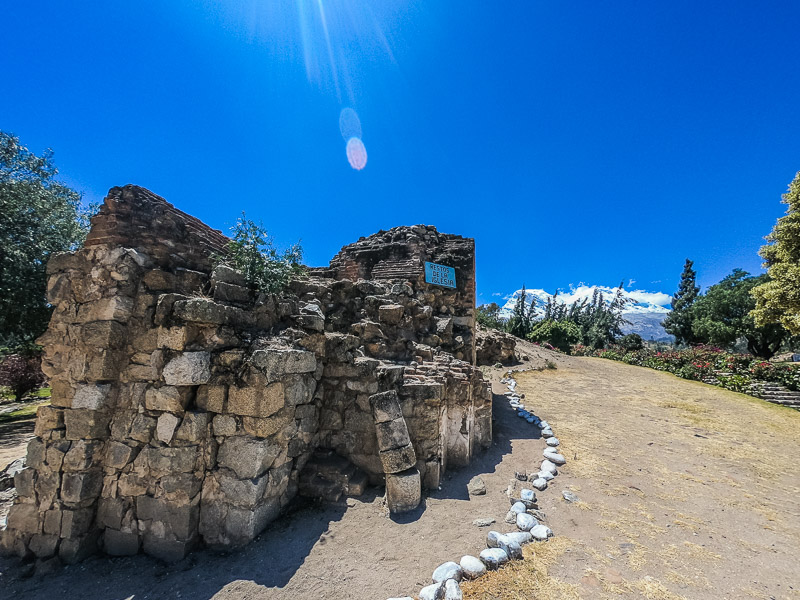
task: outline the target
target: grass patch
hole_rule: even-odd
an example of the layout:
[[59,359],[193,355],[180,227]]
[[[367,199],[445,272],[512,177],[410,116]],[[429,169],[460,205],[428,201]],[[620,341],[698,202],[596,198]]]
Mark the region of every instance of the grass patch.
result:
[[4,424],[27,419],[35,418],[38,408],[41,406],[49,404],[49,402],[39,402],[37,403],[33,403],[19,408],[11,412],[0,414],[0,424]]
[[570,539],[563,537],[555,537],[545,542],[526,545],[523,549],[524,559],[520,561],[514,561],[497,571],[491,571],[478,580],[464,582],[461,587],[465,597],[475,600],[528,600],[532,598],[547,598],[553,600],[577,600],[581,598],[578,585],[567,583],[549,576],[548,569],[573,543]]

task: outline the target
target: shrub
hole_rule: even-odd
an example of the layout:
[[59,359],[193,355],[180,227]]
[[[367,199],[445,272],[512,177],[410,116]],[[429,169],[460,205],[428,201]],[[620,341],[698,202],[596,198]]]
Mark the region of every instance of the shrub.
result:
[[41,369],[41,358],[37,356],[25,356],[18,354],[12,354],[5,357],[0,364],[0,385],[10,388],[18,402],[28,393],[42,386],[46,381]]
[[226,255],[217,258],[217,263],[224,263],[242,273],[252,290],[270,293],[279,293],[285,289],[291,277],[302,273],[304,269],[300,262],[302,258],[302,248],[298,243],[281,253],[274,247],[274,242],[262,225],[249,220],[244,212],[232,229],[234,236],[229,243]]
[[624,349],[628,351],[635,351],[642,350],[644,347],[643,339],[640,335],[635,333],[631,333],[620,338],[618,344]]
[[571,347],[581,339],[581,329],[575,324],[569,321],[561,321],[545,320],[534,325],[533,329],[528,337],[531,341],[551,344],[555,348],[566,353],[570,351]]

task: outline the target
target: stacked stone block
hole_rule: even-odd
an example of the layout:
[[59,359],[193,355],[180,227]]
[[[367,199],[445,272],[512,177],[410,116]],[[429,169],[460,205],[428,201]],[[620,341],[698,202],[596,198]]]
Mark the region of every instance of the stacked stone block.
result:
[[[215,548],[236,548],[252,540],[295,496],[305,467],[335,470],[341,461],[309,462],[315,451],[329,451],[364,470],[373,484],[385,484],[391,511],[409,510],[419,505],[420,487],[436,487],[447,464],[463,465],[491,439],[489,388],[473,365],[474,246],[471,240],[440,234],[432,228],[398,228],[344,249],[330,267],[293,280],[285,294],[257,294],[235,270],[215,263],[214,256],[224,255],[226,238],[141,187],[112,188],[83,249],[54,257],[48,265],[48,297],[54,308],[51,324],[40,342],[44,347],[43,368],[53,388],[51,406],[40,409],[25,468],[14,478],[18,494],[0,538],[0,548],[7,553],[75,562],[100,549],[113,556],[144,552],[166,560],[178,560],[200,543]],[[452,290],[426,285],[417,272],[422,257],[456,265],[461,288]],[[378,251],[387,238],[399,260],[380,259],[362,272],[363,246]],[[347,494],[364,489],[359,477],[350,468],[342,479]],[[372,279],[348,279],[355,272]]]

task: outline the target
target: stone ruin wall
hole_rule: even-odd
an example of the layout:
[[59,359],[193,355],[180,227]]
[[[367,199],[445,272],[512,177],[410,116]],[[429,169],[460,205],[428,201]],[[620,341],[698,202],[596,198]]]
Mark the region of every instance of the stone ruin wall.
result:
[[[166,560],[179,560],[199,544],[222,549],[240,547],[256,537],[297,494],[359,494],[367,481],[385,485],[390,511],[415,509],[423,487],[436,488],[447,465],[464,465],[491,440],[491,392],[475,367],[474,280],[474,242],[424,226],[402,227],[378,233],[343,249],[326,269],[312,269],[280,295],[253,295],[240,274],[226,267],[213,268],[214,255],[224,254],[227,238],[142,188],[129,186],[111,189],[82,250],[56,256],[48,264],[48,298],[55,308],[50,325],[40,342],[44,347],[43,368],[52,385],[51,406],[40,408],[25,467],[14,479],[18,495],[0,538],[3,553],[74,563],[99,550],[115,556],[144,552]],[[458,289],[426,285],[422,268],[425,259],[456,267]]]

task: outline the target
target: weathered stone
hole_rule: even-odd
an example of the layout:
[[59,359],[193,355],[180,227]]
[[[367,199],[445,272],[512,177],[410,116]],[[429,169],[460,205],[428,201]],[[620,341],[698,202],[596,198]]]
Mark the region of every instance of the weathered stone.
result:
[[176,473],[187,473],[196,470],[199,448],[194,446],[176,448],[156,448],[150,447],[142,449],[134,462],[134,466],[140,466],[148,470],[154,478]]
[[574,503],[579,501],[579,497],[571,491],[569,490],[563,490],[562,495],[565,500],[570,503]]
[[263,372],[269,382],[276,381],[286,374],[296,374],[314,372],[317,366],[315,354],[307,351],[285,348],[274,348],[255,351],[251,358],[252,364]]
[[518,513],[516,520],[516,524],[520,531],[529,531],[538,524],[538,523],[534,517],[526,513]]
[[163,375],[165,382],[168,386],[187,386],[203,384],[207,383],[210,378],[210,352],[185,352],[174,358],[166,364],[163,370]]
[[396,325],[402,320],[404,309],[403,305],[394,304],[379,306],[378,310],[378,314],[380,322],[392,325]]
[[487,569],[493,570],[498,568],[509,561],[509,558],[506,552],[500,548],[488,548],[480,552],[479,559],[483,562]]
[[496,522],[494,518],[479,518],[474,520],[473,520],[472,524],[478,527],[487,527]]
[[94,510],[90,508],[85,508],[74,510],[66,510],[62,511],[60,538],[75,538],[83,535],[89,532],[94,516]]
[[163,413],[158,418],[156,428],[156,438],[164,444],[169,444],[172,440],[176,429],[181,419],[170,413]]
[[486,565],[479,559],[470,555],[464,555],[461,559],[459,564],[465,577],[469,579],[476,579],[482,576],[486,573]]
[[93,532],[79,538],[62,539],[59,545],[59,557],[66,565],[75,564],[83,560],[97,552],[98,548],[99,532]]
[[552,447],[557,447],[560,445],[560,441],[556,437],[552,437],[546,440],[546,442],[547,446]]
[[251,301],[251,293],[248,288],[223,282],[219,282],[214,285],[214,300],[222,302],[226,302],[244,305]]
[[72,409],[78,409],[83,408],[93,410],[98,410],[108,407],[107,400],[111,386],[107,384],[83,384],[77,386],[71,405]]
[[128,435],[130,439],[145,443],[149,442],[156,425],[156,419],[143,414],[137,414],[133,420]]
[[557,475],[558,471],[557,472],[557,467],[554,463],[547,459],[542,462],[540,470],[543,472],[552,474],[553,475]]
[[537,477],[534,481],[531,482],[532,487],[536,488],[537,490],[542,491],[546,489],[548,484],[547,485],[547,480],[541,477]]
[[386,450],[379,452],[380,459],[385,473],[398,473],[408,469],[416,465],[417,460],[413,445],[409,444],[399,449]]
[[57,509],[45,511],[43,525],[43,531],[45,534],[56,535],[56,536],[60,535],[62,511]]
[[206,437],[208,430],[209,416],[207,412],[190,411],[185,414],[175,436],[176,440],[184,442],[198,443]]
[[553,449],[547,448],[549,449],[544,450],[544,457],[551,462],[558,466],[563,465],[566,463],[565,457]]
[[171,412],[177,414],[182,414],[184,410],[188,405],[191,399],[191,395],[192,391],[190,387],[178,387],[167,385],[157,388],[148,388],[145,394],[145,407],[149,410]]
[[132,460],[136,451],[131,447],[123,443],[112,440],[107,443],[106,447],[105,462],[105,466],[117,469],[122,469]]
[[188,331],[186,327],[159,327],[157,331],[157,346],[160,348],[166,348],[178,351],[184,351],[188,340]]
[[417,508],[421,500],[421,486],[420,475],[418,469],[414,468],[400,473],[386,475],[386,501],[391,513],[406,512]]
[[38,437],[43,437],[52,430],[64,427],[64,418],[65,412],[63,409],[46,406],[40,406],[37,410],[37,416],[34,434]]
[[216,415],[213,420],[213,431],[215,436],[230,436],[236,434],[237,424],[235,418],[229,415]]
[[100,454],[103,448],[102,442],[96,441],[80,440],[73,442],[69,450],[65,455],[63,461],[63,471],[83,471],[100,462],[101,457]]
[[102,439],[108,437],[109,416],[107,413],[86,409],[73,409],[65,412],[64,418],[66,426],[66,439],[72,440],[89,439]]
[[541,541],[543,541],[552,536],[553,534],[552,530],[546,526],[541,524],[538,524],[531,529],[530,532],[534,539]]
[[470,481],[467,486],[468,492],[470,496],[486,495],[486,488],[485,484],[480,476],[474,476]]
[[18,503],[12,505],[7,516],[7,527],[22,533],[36,534],[40,532],[42,523],[36,505],[27,503]]
[[99,501],[96,519],[98,525],[105,528],[118,529],[121,527],[125,506],[125,502],[119,498],[101,498]]
[[381,423],[376,423],[376,430],[379,449],[383,451],[404,447],[410,444],[410,440],[407,426],[405,420],[401,418]]
[[507,538],[515,542],[521,546],[522,545],[529,543],[533,540],[533,536],[530,532],[522,531],[517,531],[504,534]]
[[454,579],[457,581],[461,581],[463,573],[458,563],[450,561],[442,564],[434,570],[432,577],[433,583],[440,583],[450,579]]
[[37,558],[47,558],[55,555],[57,551],[59,541],[59,537],[56,535],[49,535],[37,534],[32,536],[29,544],[29,548]]
[[229,468],[234,471],[240,479],[251,479],[260,476],[270,467],[281,452],[280,446],[266,440],[243,437],[231,437],[226,439],[220,447],[217,460],[220,466]]
[[463,600],[463,595],[459,584],[457,580],[453,579],[450,579],[445,582],[445,600]]
[[424,587],[420,591],[419,596],[419,600],[444,600],[445,596],[445,587],[444,583],[434,583],[434,584]]
[[202,385],[197,388],[196,404],[199,409],[214,413],[223,413],[227,396],[227,386],[221,385]]
[[254,380],[248,381],[249,385],[245,387],[231,386],[228,393],[227,412],[238,415],[256,417],[269,417],[282,408],[285,402],[284,393],[284,384],[279,382],[257,386],[258,378]]
[[170,540],[148,533],[143,536],[143,551],[147,554],[168,563],[178,562],[187,556],[190,551],[196,546],[196,539],[186,541]]
[[65,473],[61,485],[61,498],[63,502],[69,505],[78,507],[90,505],[99,495],[102,488],[103,482],[102,472],[95,470],[81,473]]

